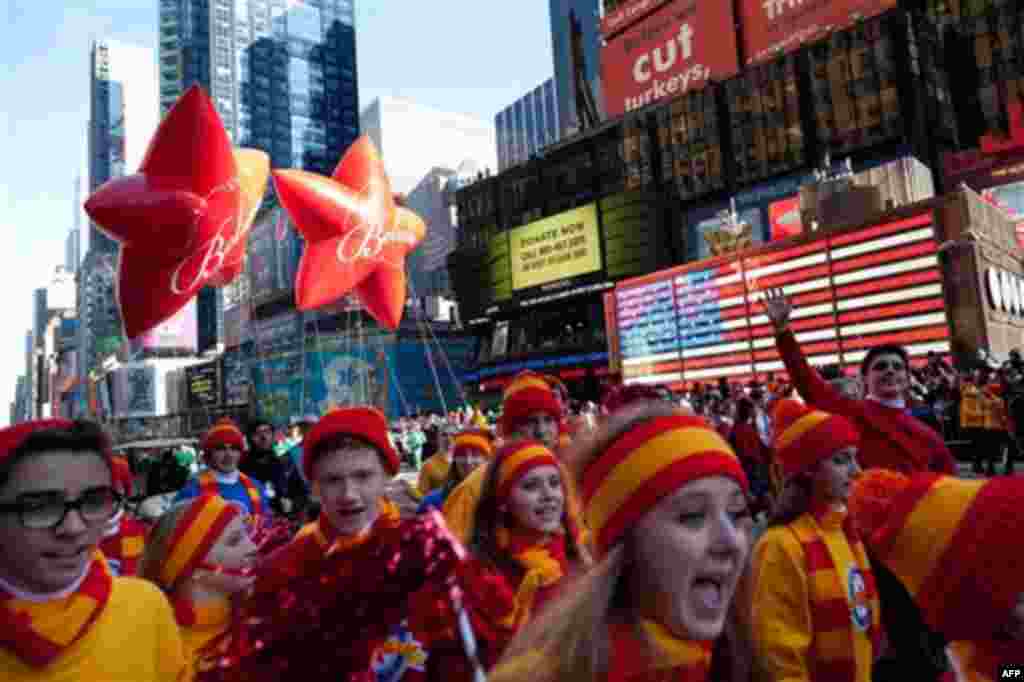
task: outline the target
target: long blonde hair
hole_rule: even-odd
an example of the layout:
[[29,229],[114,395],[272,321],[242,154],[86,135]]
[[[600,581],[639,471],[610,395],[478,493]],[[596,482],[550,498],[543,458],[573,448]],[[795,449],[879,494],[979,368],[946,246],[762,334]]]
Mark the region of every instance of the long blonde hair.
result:
[[[609,624],[624,623],[634,626],[649,655],[656,656],[656,649],[639,626],[633,597],[630,593],[628,575],[633,559],[632,543],[628,535],[625,540],[612,547],[600,561],[574,583],[574,587],[520,631],[507,648],[501,662],[489,676],[489,682],[511,682],[529,678],[533,682],[579,682],[604,678],[610,669],[611,647]],[[566,459],[577,480],[581,480],[582,473],[619,438],[643,422],[652,418],[694,414],[661,401],[633,404],[610,416],[598,430],[573,444],[566,453]],[[731,608],[726,630],[716,645],[712,665],[712,673],[733,682],[749,679],[749,648],[743,640],[741,629],[735,626],[735,610]]]
[[175,504],[162,515],[148,534],[143,554],[140,560],[138,576],[152,582],[166,592],[170,592],[177,586],[164,584],[161,577],[162,570],[168,558],[170,547],[170,541],[176,529],[195,499],[190,499]]

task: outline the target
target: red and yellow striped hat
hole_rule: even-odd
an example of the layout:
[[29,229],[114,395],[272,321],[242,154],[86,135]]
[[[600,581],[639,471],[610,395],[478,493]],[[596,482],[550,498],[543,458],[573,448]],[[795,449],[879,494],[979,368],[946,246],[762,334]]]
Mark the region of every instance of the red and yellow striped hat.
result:
[[469,455],[475,452],[478,452],[489,458],[494,455],[494,436],[488,429],[471,429],[460,432],[456,435],[453,441],[452,456],[455,459]]
[[683,415],[650,418],[619,437],[587,467],[582,476],[582,492],[585,518],[594,538],[598,555],[602,556],[621,539],[625,531],[641,518],[664,497],[673,493],[685,484],[697,479],[713,476],[727,476],[737,481],[745,491],[749,488],[747,479],[733,450],[717,431],[703,418]]
[[208,452],[218,447],[225,446],[232,446],[242,451],[245,451],[245,439],[243,434],[234,421],[228,418],[223,418],[217,422],[207,431],[202,440],[201,446],[204,451]]
[[562,407],[549,381],[542,375],[529,371],[524,371],[514,377],[504,390],[502,413],[500,424],[503,434],[508,435],[514,433],[523,421],[537,412],[549,414],[557,420],[562,418]]
[[507,444],[498,451],[496,458],[498,468],[497,481],[497,495],[499,499],[507,499],[512,489],[518,481],[533,469],[543,466],[554,466],[562,471],[558,461],[553,452],[540,442],[531,440],[519,440]]
[[950,640],[988,640],[1007,623],[1020,593],[1024,592],[1024,555],[1017,544],[1024,533],[1024,513],[1019,504],[1024,497],[1024,478],[1003,477],[986,480],[966,480],[922,472],[911,477],[893,471],[872,468],[855,481],[849,501],[850,512],[872,554],[902,582],[919,607],[926,622]]
[[242,513],[241,508],[217,495],[207,494],[194,499],[174,530],[168,542],[167,557],[161,569],[160,576],[164,588],[171,589],[179,581],[190,577],[210,550],[230,522]]
[[779,467],[779,472],[785,479],[804,471],[841,449],[859,444],[859,432],[848,419],[794,403],[779,411],[774,424],[774,458]]

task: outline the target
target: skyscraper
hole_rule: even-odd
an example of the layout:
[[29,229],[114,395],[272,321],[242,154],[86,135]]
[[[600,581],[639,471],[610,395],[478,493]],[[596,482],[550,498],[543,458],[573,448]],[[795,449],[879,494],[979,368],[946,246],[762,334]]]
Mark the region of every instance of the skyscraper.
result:
[[82,212],[81,177],[76,176],[73,188],[73,220],[71,228],[65,242],[65,269],[72,274],[77,274],[81,259],[81,218]]
[[455,168],[467,159],[475,162],[482,169],[496,169],[495,130],[490,123],[462,114],[444,112],[403,99],[385,96],[374,100],[360,115],[360,127],[371,139],[381,154],[393,189],[397,193],[408,194],[433,167]]
[[[358,136],[358,108],[353,0],[160,0],[160,109],[165,113],[188,87],[198,82],[210,96],[231,138],[241,146],[259,148],[269,154],[274,168],[293,167],[329,174],[343,152]],[[214,345],[223,335],[223,297],[221,291],[210,288],[199,292],[198,301],[200,351]]]
[[428,172],[407,196],[407,205],[424,220],[427,230],[423,243],[410,253],[407,262],[410,286],[409,296],[421,299],[430,296],[441,296],[452,297],[450,280],[447,270],[447,257],[454,248],[455,238],[451,215],[445,203],[445,192],[450,180],[457,174],[454,169],[435,167]]
[[550,11],[554,65],[555,90],[558,98],[558,118],[562,137],[578,132],[581,124],[576,109],[576,84],[574,80],[570,13],[574,14],[582,30],[582,42],[585,78],[591,89],[600,117],[602,104],[600,76],[600,0],[550,0]]
[[[90,52],[90,69],[89,180],[90,193],[112,178],[136,172],[158,123],[156,78],[153,53],[151,49],[125,44],[112,40],[99,40],[93,42]],[[111,254],[117,253],[117,242],[104,234],[93,223],[89,236],[89,249]]]
[[497,144],[498,168],[499,172],[524,161],[544,147],[557,141],[561,135],[559,123],[555,84],[553,79],[549,79],[498,113],[495,117]]

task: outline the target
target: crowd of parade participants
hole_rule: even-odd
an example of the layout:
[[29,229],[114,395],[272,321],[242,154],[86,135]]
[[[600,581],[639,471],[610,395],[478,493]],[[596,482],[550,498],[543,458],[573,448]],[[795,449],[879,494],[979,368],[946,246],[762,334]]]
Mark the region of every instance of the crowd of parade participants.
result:
[[[360,406],[335,409],[297,425],[289,449],[274,448],[271,424],[218,421],[201,439],[204,467],[180,484],[173,500],[154,520],[129,509],[137,478],[98,425],[52,418],[0,429],[0,680],[190,680],[497,681],[853,682],[997,680],[1002,666],[1024,664],[1024,477],[961,478],[941,429],[915,413],[912,394],[923,376],[900,346],[873,347],[853,378],[824,377],[806,361],[789,325],[790,303],[780,292],[768,292],[765,305],[786,370],[786,381],[694,391],[681,398],[644,385],[615,386],[600,403],[573,414],[565,388],[555,377],[524,371],[505,387],[499,416],[493,424],[479,412],[428,423],[429,438],[405,422],[394,433],[381,411]],[[969,429],[985,429],[990,376],[966,379],[930,361],[926,370],[955,389]],[[413,507],[396,505],[394,481],[406,457],[418,468]],[[1004,438],[969,431],[976,448],[1007,448],[1014,430],[1004,423]],[[978,463],[996,454],[975,452]]]

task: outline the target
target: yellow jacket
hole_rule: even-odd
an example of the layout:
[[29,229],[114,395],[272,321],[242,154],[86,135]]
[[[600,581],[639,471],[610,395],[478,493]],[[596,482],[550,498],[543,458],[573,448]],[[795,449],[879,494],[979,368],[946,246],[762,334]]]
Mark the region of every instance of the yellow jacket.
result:
[[[807,572],[803,547],[789,526],[775,526],[767,530],[755,547],[752,565],[751,589],[745,606],[763,675],[772,682],[807,682],[814,679],[815,632],[813,626],[813,590],[823,588],[813,583]],[[823,518],[819,526],[821,538],[827,546],[840,576],[848,576],[857,566],[854,553],[842,529],[842,515],[835,513]],[[870,682],[874,652],[872,643],[867,633],[851,627],[857,682]],[[844,649],[841,642],[829,643],[829,647]],[[876,622],[880,614],[872,614]]]
[[420,496],[425,496],[431,492],[443,486],[447,479],[451,465],[450,461],[446,458],[445,453],[437,453],[425,461],[420,470],[417,487]]
[[182,638],[167,599],[154,584],[135,578],[114,578],[109,600],[102,613],[87,633],[49,666],[42,669],[30,668],[6,648],[0,648],[0,678],[6,682],[179,682],[189,679],[190,673]]
[[219,601],[210,601],[194,606],[196,621],[194,625],[180,628],[191,671],[194,674],[200,670],[198,657],[201,650],[227,630],[230,624],[231,614],[231,604],[227,600]]
[[442,509],[443,516],[452,534],[464,544],[468,544],[472,535],[476,508],[481,496],[486,472],[489,466],[479,466],[449,493]]

